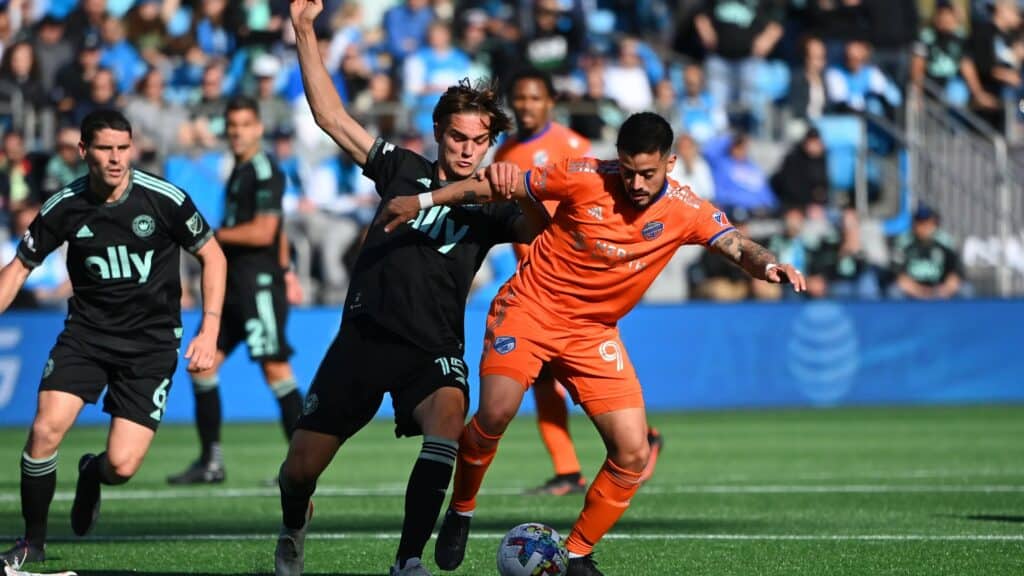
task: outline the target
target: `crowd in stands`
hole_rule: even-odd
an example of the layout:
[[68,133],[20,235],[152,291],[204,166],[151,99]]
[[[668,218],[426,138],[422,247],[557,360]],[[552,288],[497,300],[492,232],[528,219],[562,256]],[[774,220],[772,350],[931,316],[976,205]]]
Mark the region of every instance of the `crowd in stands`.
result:
[[[815,126],[829,114],[874,114],[899,122],[901,106],[927,83],[937,86],[951,105],[971,108],[1000,130],[1021,97],[1024,36],[1017,0],[325,0],[325,14],[316,22],[321,54],[347,107],[375,134],[430,156],[435,152],[430,112],[441,91],[464,78],[506,79],[521,65],[549,71],[559,94],[561,120],[597,144],[594,152],[611,156],[616,127],[631,112],[654,109],[670,120],[679,135],[679,161],[672,176],[723,207],[736,223],[769,240],[773,250],[814,277],[811,297],[948,297],[965,292],[953,242],[936,233],[937,214],[923,206],[902,240],[879,244],[825,167],[829,150]],[[94,108],[113,106],[122,109],[135,127],[136,166],[166,177],[190,192],[212,223],[220,220],[223,184],[232,162],[225,152],[223,110],[228,97],[244,93],[259,99],[268,149],[288,177],[285,218],[306,278],[309,302],[335,304],[345,297],[348,267],[378,201],[372,186],[316,125],[305,99],[285,0],[10,0],[0,3],[0,220],[13,242],[42,201],[85,171],[77,153],[77,123]],[[709,255],[696,255],[674,274],[691,288],[676,295],[720,299],[779,298]],[[39,305],[58,304],[68,288],[57,267],[40,275],[30,300]],[[792,147],[773,162],[758,157],[756,144],[766,138]]]

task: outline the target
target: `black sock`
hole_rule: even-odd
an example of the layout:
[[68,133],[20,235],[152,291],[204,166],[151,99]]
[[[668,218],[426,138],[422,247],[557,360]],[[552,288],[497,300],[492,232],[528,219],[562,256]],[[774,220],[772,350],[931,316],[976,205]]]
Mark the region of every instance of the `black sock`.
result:
[[48,458],[33,459],[26,453],[22,453],[21,464],[21,481],[20,485],[21,495],[22,516],[25,523],[25,538],[33,547],[42,548],[46,542],[48,510],[54,495],[57,475],[57,451]]
[[290,440],[295,428],[295,426],[302,412],[302,397],[293,378],[275,382],[270,384],[279,404],[281,419],[281,424],[287,438]]
[[452,474],[458,450],[458,441],[425,435],[420,453],[409,478],[405,498],[405,514],[400,544],[397,555],[400,568],[408,558],[422,557],[423,550],[432,533],[445,498]]
[[281,502],[283,523],[288,529],[297,530],[305,526],[307,513],[310,499],[316,488],[316,481],[307,485],[303,485],[289,481],[284,472],[284,465],[282,465],[278,478]]
[[219,394],[219,380],[215,377],[206,379],[193,379],[193,387],[195,399],[195,416],[202,450],[200,459],[204,463],[209,463],[215,458],[221,458],[220,451],[213,448],[220,444],[221,412],[221,402]]

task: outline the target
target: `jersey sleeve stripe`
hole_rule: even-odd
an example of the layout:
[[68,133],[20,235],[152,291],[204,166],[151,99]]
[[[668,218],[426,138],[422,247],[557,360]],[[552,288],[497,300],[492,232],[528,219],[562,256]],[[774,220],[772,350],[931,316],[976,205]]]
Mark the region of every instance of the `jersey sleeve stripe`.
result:
[[208,229],[206,233],[200,238],[191,246],[186,248],[190,253],[194,254],[198,252],[209,240],[213,238],[214,234],[213,229]]
[[167,197],[179,206],[183,204],[185,199],[185,194],[166,181],[163,181],[143,172],[136,171],[135,175],[137,182]]
[[731,226],[724,229],[715,234],[707,243],[707,247],[713,246],[717,240],[721,238],[725,234],[736,230]]
[[526,190],[527,195],[535,202],[540,202],[534,194],[530,184],[532,169],[526,172],[524,179]]
[[37,262],[33,260],[24,254],[20,248],[16,252],[16,256],[26,267],[30,269],[34,269],[41,265],[41,262]]
[[65,199],[75,195],[85,190],[87,179],[84,177],[73,182],[68,186],[59,191],[44,203],[41,209],[41,214],[45,215],[58,204]]
[[264,181],[270,179],[272,176],[272,167],[269,160],[265,154],[262,152],[253,157],[252,162],[256,176],[259,181]]

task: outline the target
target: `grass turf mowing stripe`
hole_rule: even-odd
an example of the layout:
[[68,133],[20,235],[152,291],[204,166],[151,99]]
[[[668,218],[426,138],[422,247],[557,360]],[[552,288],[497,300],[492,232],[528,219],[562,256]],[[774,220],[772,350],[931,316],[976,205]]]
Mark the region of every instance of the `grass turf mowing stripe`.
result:
[[[629,534],[612,533],[604,536],[603,540],[714,540],[737,541],[895,541],[1006,542],[1024,542],[1024,535],[1014,534],[999,535],[995,534],[824,534],[724,534],[640,533]],[[48,539],[48,542],[98,543],[109,542],[236,541],[276,541],[277,534],[184,534],[180,535],[142,535],[94,536],[83,538],[58,537]],[[400,533],[381,532],[373,533],[319,533],[312,531],[306,535],[307,540],[396,540],[402,537]],[[500,540],[505,533],[470,533],[470,539],[489,540]],[[14,537],[0,535],[1,539]]]
[[[1024,485],[863,485],[711,485],[649,486],[642,488],[643,494],[862,494],[937,493],[1024,493]],[[275,488],[198,489],[138,490],[111,490],[104,493],[103,500],[176,500],[186,498],[228,498],[279,497],[279,491]],[[405,495],[405,486],[394,486],[370,488],[350,488],[325,486],[316,489],[315,497],[401,497]],[[483,496],[505,496],[523,494],[521,488],[485,489],[479,493]],[[73,501],[74,491],[55,492],[54,501]],[[20,494],[0,494],[0,502],[20,502]]]

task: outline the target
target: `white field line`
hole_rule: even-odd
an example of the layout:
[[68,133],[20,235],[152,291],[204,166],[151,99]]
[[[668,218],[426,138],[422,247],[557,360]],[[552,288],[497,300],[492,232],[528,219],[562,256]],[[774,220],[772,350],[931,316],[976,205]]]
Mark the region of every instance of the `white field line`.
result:
[[[716,541],[809,541],[922,542],[1024,542],[1024,534],[817,534],[720,534],[716,533],[698,534],[674,533],[611,533],[602,538],[607,540],[642,541]],[[92,536],[84,538],[51,538],[50,542],[167,542],[190,541],[263,541],[270,543],[276,541],[276,534],[205,534]],[[398,540],[401,533],[393,532],[357,533],[353,532],[319,533],[312,529],[307,536],[307,540]],[[483,540],[500,540],[505,534],[496,533],[472,533],[469,538]]]
[[[944,485],[854,484],[840,485],[712,485],[644,486],[641,493],[666,495],[677,494],[886,494],[917,493],[950,493],[957,494],[1024,493],[1024,485]],[[262,487],[248,488],[196,488],[192,489],[172,488],[156,490],[106,489],[103,495],[103,500],[163,500],[222,498],[279,497],[278,488]],[[369,488],[326,486],[318,487],[314,497],[403,497],[406,487],[393,485]],[[523,490],[518,488],[482,489],[480,494],[484,496],[521,495]],[[21,496],[17,493],[0,494],[0,503],[19,502]],[[54,501],[73,501],[74,492],[62,491],[55,494]]]

